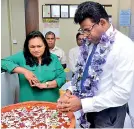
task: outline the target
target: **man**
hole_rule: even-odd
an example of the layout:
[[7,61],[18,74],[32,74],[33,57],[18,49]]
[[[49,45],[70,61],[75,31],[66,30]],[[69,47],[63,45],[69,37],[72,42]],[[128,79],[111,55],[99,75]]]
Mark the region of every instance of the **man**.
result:
[[55,45],[56,39],[56,37],[54,33],[50,31],[46,33],[45,38],[47,42],[51,53],[55,54],[55,56],[56,54],[61,63],[64,69],[66,68],[66,57],[64,51],[60,48]]
[[78,55],[80,54],[80,50],[79,47],[80,45],[81,46],[83,38],[84,38],[84,35],[80,33],[77,33],[76,37],[77,45],[79,46],[74,47],[75,48],[70,49],[69,54],[69,66],[72,72],[74,73],[76,70],[76,66],[78,59]]
[[[76,72],[75,78],[72,78],[72,86],[67,90],[66,94],[61,97],[58,101],[58,106],[57,104],[58,109],[64,112],[70,111],[74,112],[81,109],[81,117],[80,122],[82,127],[86,128],[123,128],[127,108],[126,107],[128,101],[130,97],[130,92],[131,92],[134,80],[134,45],[132,41],[128,37],[124,35],[113,27],[109,22],[108,15],[107,13],[101,4],[94,2],[89,1],[83,3],[79,5],[77,10],[75,14],[74,20],[76,24],[79,23],[80,27],[79,31],[83,32],[86,36],[90,42],[94,43],[92,51],[91,51],[85,50],[85,46],[81,47],[82,52],[80,56],[79,65],[79,69],[78,73]],[[85,56],[87,51],[89,52],[86,60]]]

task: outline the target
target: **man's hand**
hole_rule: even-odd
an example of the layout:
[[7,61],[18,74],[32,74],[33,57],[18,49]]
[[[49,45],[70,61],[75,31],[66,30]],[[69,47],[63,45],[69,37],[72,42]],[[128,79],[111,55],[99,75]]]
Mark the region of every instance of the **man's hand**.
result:
[[81,100],[77,97],[73,95],[67,96],[63,95],[65,96],[62,96],[58,101],[58,103],[57,107],[60,111],[65,112],[70,112],[68,111],[74,112],[79,110],[82,109]]
[[66,93],[64,94],[58,99],[57,104],[58,102],[57,107],[60,107],[63,103],[67,103],[68,99],[72,96],[71,95]]

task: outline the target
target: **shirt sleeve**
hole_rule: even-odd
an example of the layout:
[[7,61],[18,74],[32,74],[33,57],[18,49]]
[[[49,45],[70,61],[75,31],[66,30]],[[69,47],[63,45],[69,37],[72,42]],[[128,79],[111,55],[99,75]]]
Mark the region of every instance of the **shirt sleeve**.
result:
[[133,49],[130,49],[130,51],[125,51],[125,53],[121,55],[119,55],[119,58],[116,63],[115,61],[114,68],[112,74],[112,80],[113,86],[107,91],[103,92],[97,96],[90,98],[81,99],[82,107],[82,108],[85,113],[88,112],[98,112],[107,108],[112,107],[116,107],[121,106],[128,102],[131,93],[132,87],[134,84],[134,57],[133,59],[134,52],[129,52],[133,50],[134,51]]
[[72,94],[73,92],[73,86],[71,85],[71,81],[69,81],[68,84],[69,85],[67,89],[71,91]]
[[18,53],[13,55],[1,60],[1,68],[5,70],[10,73],[12,73],[12,72],[15,68],[20,66],[20,63],[22,59],[22,52],[20,52]]
[[76,66],[75,62],[76,58],[75,60],[74,57],[72,50],[70,50],[69,53],[69,67],[73,73],[74,71],[75,73],[76,69],[75,64]]
[[63,84],[64,85],[66,81],[66,76],[62,66],[60,62],[57,57],[55,57],[56,59],[56,67],[55,65],[56,69],[56,79],[55,79],[59,88],[61,88]]
[[61,64],[66,64],[66,56],[64,51],[62,49],[62,55],[61,60]]

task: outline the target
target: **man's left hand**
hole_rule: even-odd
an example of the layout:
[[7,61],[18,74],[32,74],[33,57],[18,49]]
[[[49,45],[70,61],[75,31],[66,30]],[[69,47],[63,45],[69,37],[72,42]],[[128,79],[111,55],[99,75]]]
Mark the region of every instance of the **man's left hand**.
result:
[[71,96],[66,103],[61,103],[63,104],[59,106],[58,109],[63,112],[70,112],[68,111],[74,112],[79,110],[82,109],[81,101],[77,96],[71,95]]

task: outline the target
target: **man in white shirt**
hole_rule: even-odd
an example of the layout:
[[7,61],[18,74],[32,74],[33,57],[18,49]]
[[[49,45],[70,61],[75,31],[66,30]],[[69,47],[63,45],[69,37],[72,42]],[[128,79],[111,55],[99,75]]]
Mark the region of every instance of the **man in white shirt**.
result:
[[75,48],[70,49],[69,54],[69,67],[73,73],[76,71],[76,66],[78,59],[78,55],[79,57],[80,51],[79,46],[81,46],[83,38],[84,38],[84,35],[80,33],[77,33],[76,37],[76,41],[78,46],[74,47]]
[[48,44],[50,52],[56,55],[57,55],[57,56],[61,63],[64,69],[66,68],[66,59],[65,52],[60,48],[55,45],[56,39],[56,37],[54,33],[50,31],[45,34],[45,38]]
[[82,52],[79,65],[80,69],[76,75],[72,80],[72,86],[69,87],[65,95],[64,95],[58,100],[58,104],[57,106],[59,110],[65,112],[70,111],[74,112],[80,110],[81,110],[81,117],[80,122],[82,127],[86,128],[123,128],[127,109],[127,103],[130,97],[130,95],[134,81],[134,43],[126,36],[114,28],[109,22],[108,14],[107,13],[101,4],[94,2],[89,1],[83,3],[79,5],[74,18],[75,23],[79,23],[80,27],[79,31],[84,33],[88,40],[93,43],[92,51],[89,48],[88,55],[86,59],[84,55],[87,51],[85,46],[81,47]]

